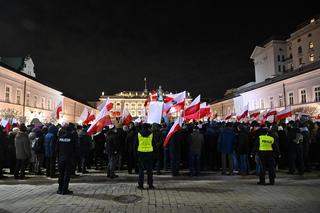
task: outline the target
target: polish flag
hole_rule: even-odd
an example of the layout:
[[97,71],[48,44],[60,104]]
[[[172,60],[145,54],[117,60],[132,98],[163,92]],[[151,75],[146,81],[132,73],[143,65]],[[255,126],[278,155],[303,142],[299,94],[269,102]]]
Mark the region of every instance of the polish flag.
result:
[[259,116],[260,115],[260,111],[256,111],[258,112],[254,112],[250,114],[250,118],[255,118]]
[[85,107],[83,111],[79,117],[79,120],[84,122],[89,116],[90,114],[87,108]]
[[167,114],[170,114],[178,112],[179,110],[184,109],[185,104],[186,92],[186,91],[179,93],[174,96],[173,100],[168,103],[168,104],[171,103],[171,105],[167,112]]
[[107,102],[106,101],[105,106],[103,106],[101,110],[87,131],[89,135],[91,135],[101,131],[104,127],[110,124],[111,124],[111,119],[109,114],[109,110],[111,110],[112,106],[109,105],[113,103]]
[[211,114],[211,110],[209,105],[206,105],[206,102],[202,103],[201,103],[200,107],[200,111],[199,116],[201,117],[199,117],[200,119]]
[[60,114],[62,111],[62,101],[61,101],[56,108],[55,113],[56,119],[59,119],[60,118]]
[[292,116],[292,111],[290,106],[288,107],[287,107],[283,110],[279,112],[276,116],[276,120],[280,121],[281,120],[286,118]]
[[92,110],[90,114],[88,116],[83,122],[83,125],[87,125],[88,124],[92,121],[94,121],[96,117],[95,118],[95,114],[93,110]]
[[191,115],[198,112],[201,107],[200,106],[200,101],[201,95],[198,95],[186,109],[185,108],[184,114],[187,118],[188,115]]
[[278,112],[274,109],[270,109],[264,116],[265,120],[266,119],[270,116],[278,114],[276,113]]
[[182,124],[183,120],[181,117],[178,117],[175,121],[168,134],[167,135],[163,144],[164,148],[167,145],[172,135],[178,131],[182,128]]
[[233,114],[231,113],[230,115],[226,116],[224,120],[228,120],[232,118]]
[[2,119],[0,124],[4,127],[3,131],[6,132],[7,135],[9,133],[11,129],[11,125],[9,121],[10,120],[4,119]]
[[101,111],[103,107],[107,107],[108,112],[109,111],[113,108],[113,104],[111,102],[109,98],[107,98],[96,108],[100,111]]
[[130,113],[127,109],[123,109],[123,111],[122,115],[121,120],[120,120],[123,125],[129,125],[130,121],[131,123],[133,119]]
[[237,116],[237,119],[238,121],[248,116],[248,104],[244,106],[242,110],[243,111],[241,115]]
[[149,102],[153,101],[157,101],[157,92],[153,90],[152,90],[149,95],[147,99],[144,104],[145,108]]

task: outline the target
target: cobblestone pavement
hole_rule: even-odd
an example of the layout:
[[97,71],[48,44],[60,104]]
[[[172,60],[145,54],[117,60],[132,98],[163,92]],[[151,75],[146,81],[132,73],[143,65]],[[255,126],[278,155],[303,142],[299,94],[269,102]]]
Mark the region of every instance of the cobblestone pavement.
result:
[[140,190],[136,188],[137,176],[121,173],[119,178],[112,180],[106,178],[105,174],[93,172],[71,180],[70,188],[75,195],[56,195],[57,180],[43,177],[31,177],[26,180],[15,180],[11,177],[0,181],[0,212],[78,212],[174,212],[291,212],[320,212],[320,173],[309,174],[304,177],[290,176],[280,172],[274,186],[256,186],[257,177],[253,176],[244,177],[236,176],[223,176],[212,173],[207,173],[200,177],[191,178],[183,175],[173,179],[169,174],[154,177],[156,190]]

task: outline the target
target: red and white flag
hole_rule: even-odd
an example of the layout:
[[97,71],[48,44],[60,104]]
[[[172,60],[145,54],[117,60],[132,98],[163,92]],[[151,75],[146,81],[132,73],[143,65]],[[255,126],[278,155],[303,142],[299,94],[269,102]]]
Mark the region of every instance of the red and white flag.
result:
[[242,115],[241,113],[238,117],[237,115],[237,119],[238,121],[248,116],[248,111],[249,105],[248,104],[244,106],[242,110]]
[[89,135],[91,135],[101,131],[104,127],[110,124],[111,124],[111,119],[109,113],[109,112],[112,108],[112,104],[111,102],[107,102],[106,101],[105,106],[103,106],[101,110],[87,131]]
[[61,100],[54,111],[56,119],[60,119],[60,112],[61,114],[62,110],[63,105]]
[[257,112],[254,112],[250,114],[250,118],[255,118],[259,116],[260,115],[260,111],[255,111]]
[[144,104],[145,108],[147,106],[149,102],[153,101],[157,101],[157,92],[154,90],[152,90],[149,95],[147,99]]
[[90,114],[86,106],[83,111],[79,117],[79,120],[83,122],[88,118]]
[[174,99],[169,102],[165,104],[167,108],[169,105],[168,111],[167,109],[167,114],[170,114],[175,113],[180,111],[178,110],[184,109],[185,104],[186,92],[186,91],[179,93],[174,95]]
[[93,110],[92,109],[91,113],[89,113],[88,117],[83,121],[83,125],[87,125],[88,124],[92,121],[94,121],[96,117],[95,118],[95,114]]
[[103,107],[107,107],[108,112],[109,111],[113,108],[113,104],[111,102],[109,98],[107,98],[96,108],[100,111],[101,111]]
[[284,110],[283,110],[279,112],[276,116],[276,120],[277,120],[279,121],[288,117],[291,117],[292,115],[292,113],[291,106],[286,107]]
[[191,115],[198,112],[200,108],[200,103],[201,95],[198,95],[192,102],[185,110],[184,113],[186,117],[189,115]]
[[233,114],[232,112],[231,114],[226,116],[224,120],[228,120],[232,118]]
[[210,116],[211,112],[210,106],[206,104],[206,102],[202,103],[201,102],[200,109],[199,117],[200,119],[206,116]]
[[123,125],[129,125],[130,121],[131,123],[133,119],[130,113],[127,109],[123,109],[121,120],[120,120]]
[[266,119],[270,116],[278,114],[277,113],[276,109],[270,109],[264,116],[265,120]]
[[183,118],[179,117],[175,120],[175,121],[168,134],[167,135],[163,144],[164,148],[167,145],[172,135],[181,129],[182,127]]

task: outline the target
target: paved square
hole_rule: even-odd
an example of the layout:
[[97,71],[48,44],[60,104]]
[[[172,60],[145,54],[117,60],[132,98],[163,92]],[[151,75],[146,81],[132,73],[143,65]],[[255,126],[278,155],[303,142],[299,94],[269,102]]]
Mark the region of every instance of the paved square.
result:
[[129,175],[122,172],[119,178],[113,180],[107,179],[105,174],[97,173],[91,173],[71,180],[70,189],[74,191],[74,195],[56,195],[57,180],[43,177],[31,177],[26,180],[15,180],[11,177],[0,181],[0,212],[69,212],[168,212],[320,212],[320,173],[307,174],[303,179],[297,176],[290,176],[283,173],[277,174],[276,185],[272,186],[256,186],[257,178],[253,176],[246,177],[234,176],[223,176],[208,172],[204,176],[192,178],[183,175],[173,179],[169,174],[154,177],[156,190],[137,190],[137,175]]

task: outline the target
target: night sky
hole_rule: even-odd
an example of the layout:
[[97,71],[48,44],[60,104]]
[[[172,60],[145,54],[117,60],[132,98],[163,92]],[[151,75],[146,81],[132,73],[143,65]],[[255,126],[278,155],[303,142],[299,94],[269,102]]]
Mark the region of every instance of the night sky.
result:
[[7,1],[1,3],[0,10],[0,56],[23,56],[30,54],[35,64],[37,78],[57,88],[61,91],[83,100],[96,100],[103,90],[107,94],[112,94],[125,90],[144,90],[144,76],[148,78],[148,89],[154,89],[161,85],[164,89],[172,92],[186,90],[190,91],[194,98],[199,92],[204,97],[215,99],[222,96],[226,89],[239,86],[254,80],[254,68],[250,56],[255,46],[260,44],[274,35],[288,35],[295,30],[296,26],[319,12],[315,9],[305,8],[280,8],[276,9],[250,8],[245,9],[229,8],[222,8],[211,5],[185,4],[169,4],[157,5],[150,3],[139,4],[114,1],[106,1],[102,4],[92,1],[88,3],[69,3],[65,1],[34,1],[29,0],[18,3],[14,1]]

